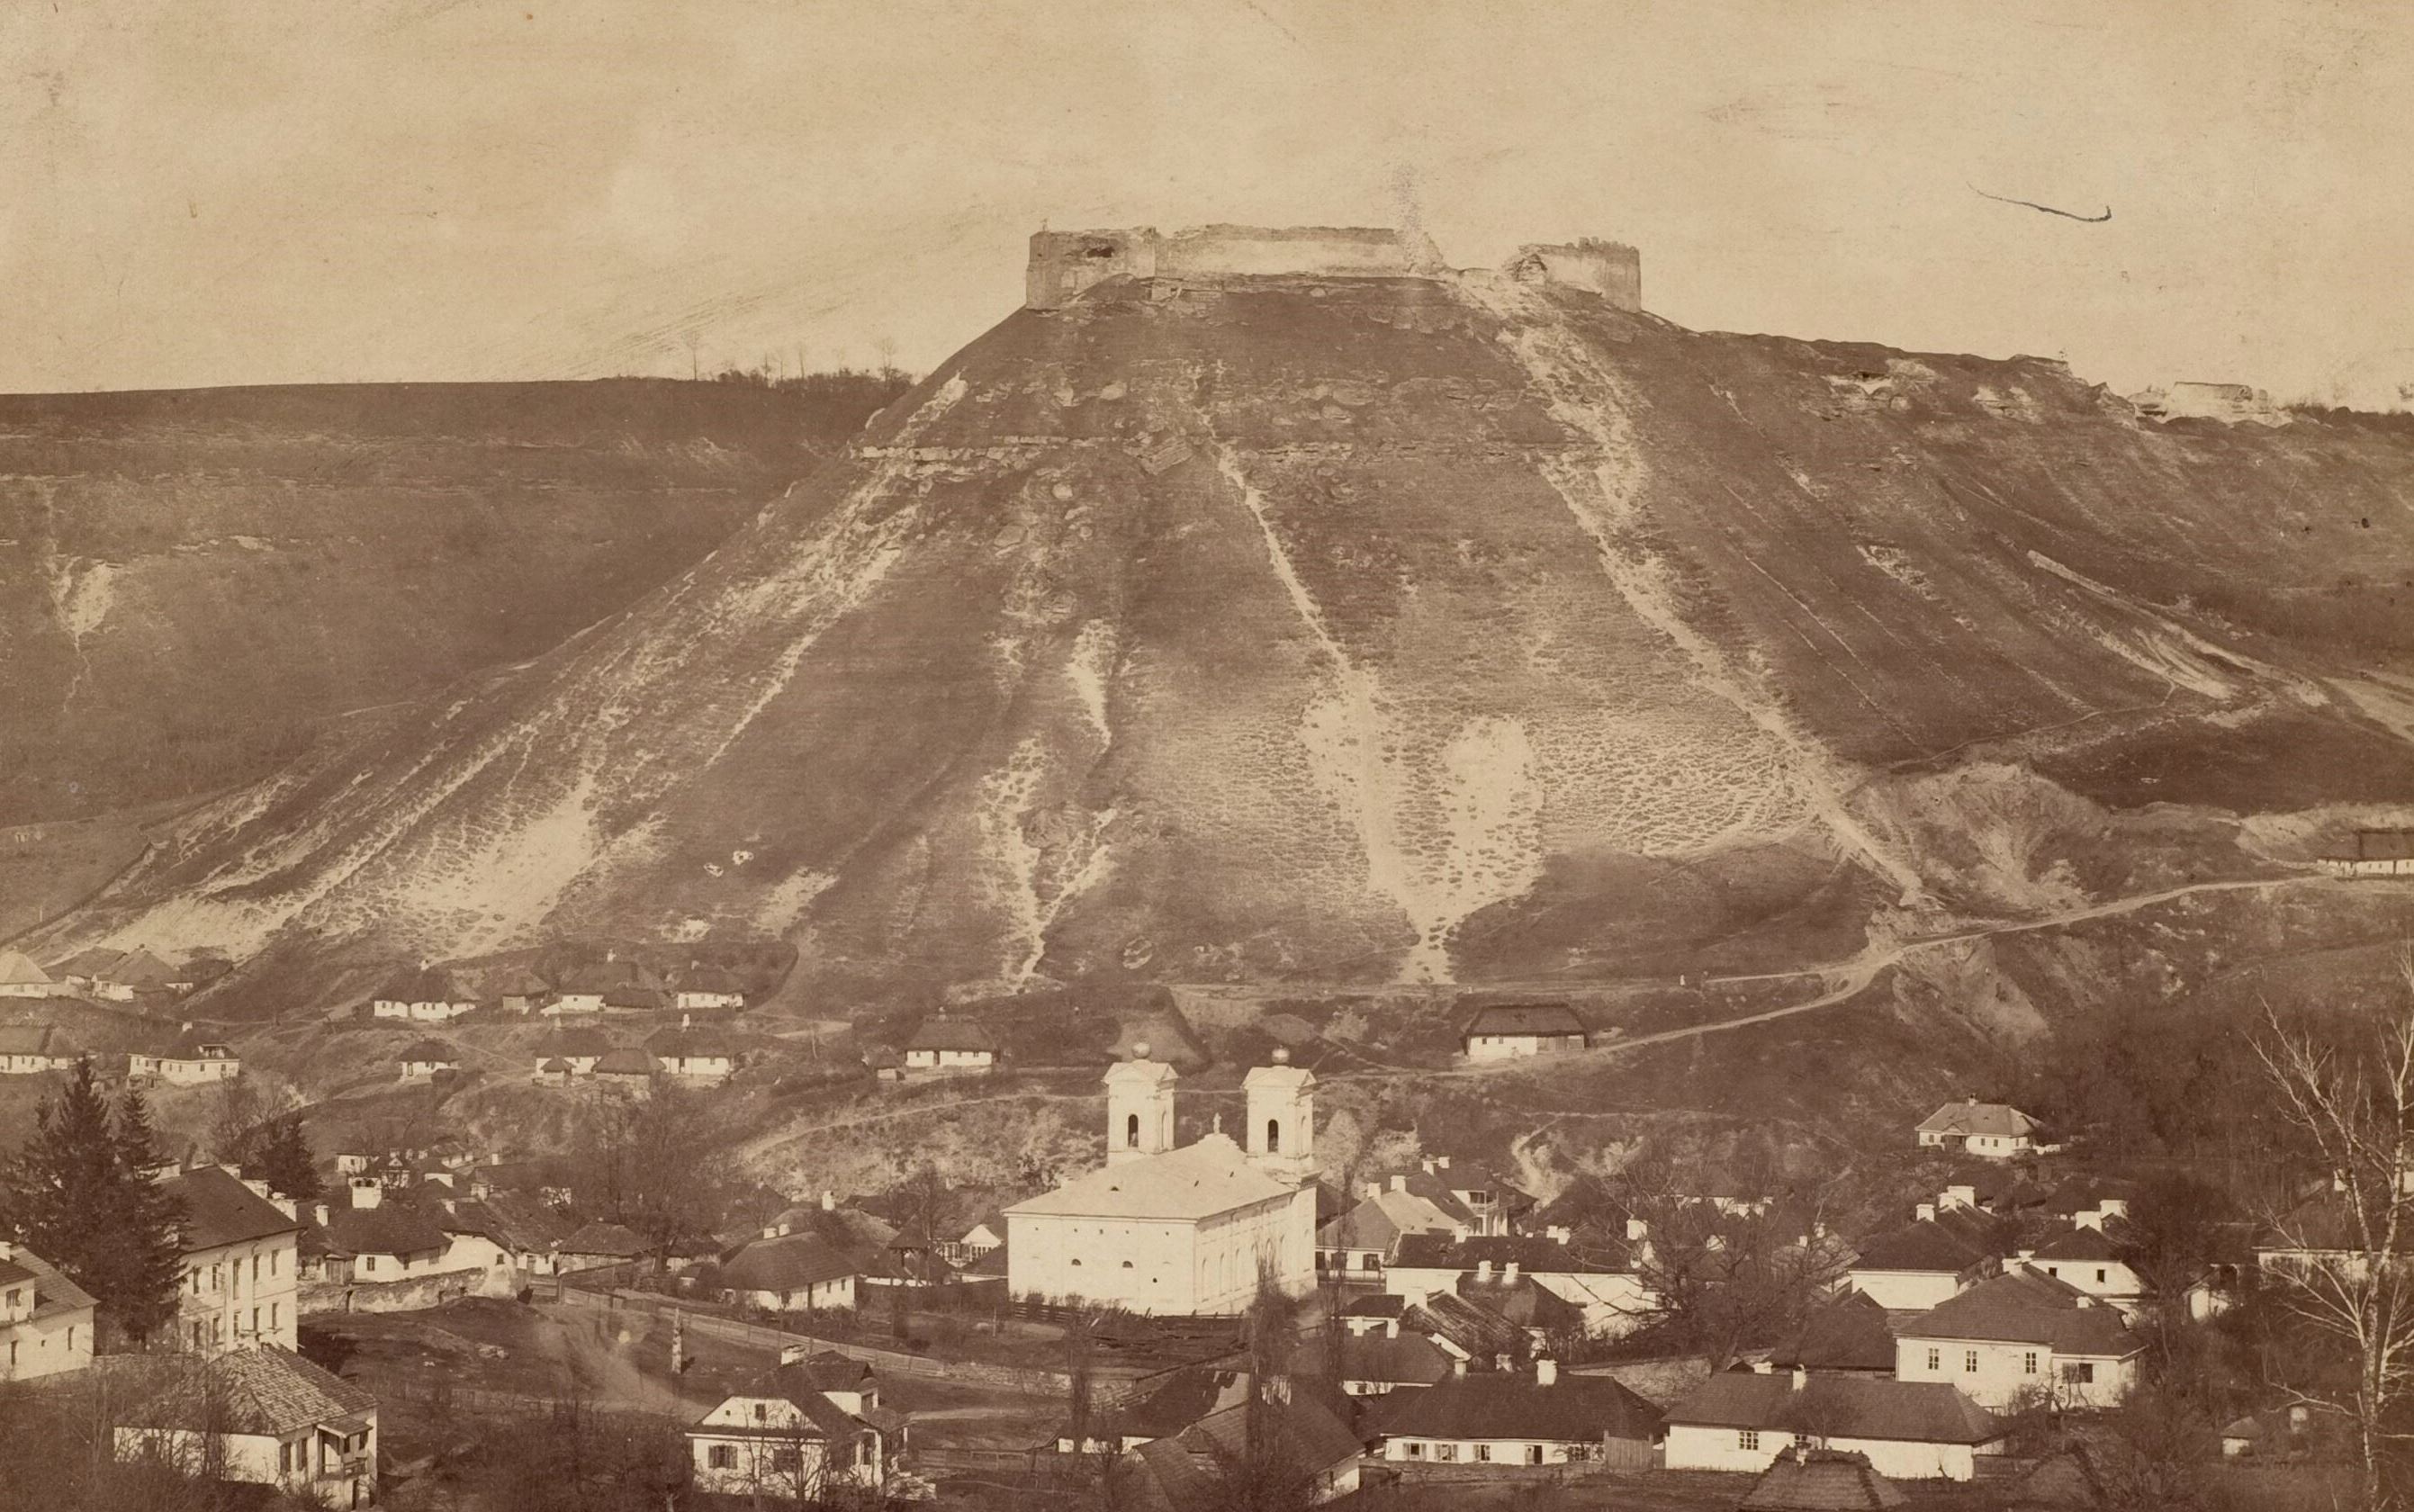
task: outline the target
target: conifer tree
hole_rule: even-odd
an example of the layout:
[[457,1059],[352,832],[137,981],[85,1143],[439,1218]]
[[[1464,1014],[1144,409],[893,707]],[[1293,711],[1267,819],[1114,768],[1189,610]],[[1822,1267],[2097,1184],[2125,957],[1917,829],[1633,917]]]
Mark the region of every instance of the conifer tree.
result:
[[111,1273],[112,1317],[125,1335],[139,1346],[176,1315],[182,1271],[181,1230],[186,1217],[171,1192],[144,1174],[162,1163],[145,1100],[138,1088],[127,1086],[118,1104],[114,1140],[120,1179],[114,1194],[116,1243],[108,1268]]
[[324,1197],[324,1189],[299,1113],[276,1119],[256,1145],[255,1159],[246,1166],[245,1174],[266,1181],[274,1192],[301,1203],[314,1203]]
[[10,1222],[22,1242],[98,1298],[103,1294],[105,1271],[117,1242],[111,1224],[121,1169],[107,1109],[87,1061],[81,1062],[67,1087],[45,1100],[37,1111],[36,1130],[8,1171]]

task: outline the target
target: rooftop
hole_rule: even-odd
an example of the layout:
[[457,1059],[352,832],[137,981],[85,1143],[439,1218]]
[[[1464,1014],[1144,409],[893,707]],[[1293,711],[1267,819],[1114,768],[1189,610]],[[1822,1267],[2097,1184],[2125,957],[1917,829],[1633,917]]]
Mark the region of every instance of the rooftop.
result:
[[301,1230],[301,1224],[222,1167],[204,1164],[166,1178],[165,1189],[183,1205],[182,1247],[187,1253],[253,1240]]
[[1610,1377],[1561,1374],[1545,1386],[1531,1370],[1455,1376],[1421,1390],[1394,1393],[1385,1401],[1379,1420],[1384,1435],[1461,1439],[1515,1439],[1585,1442],[1608,1437],[1649,1441],[1661,1429],[1662,1415],[1657,1407]]
[[1230,1136],[1213,1133],[1193,1144],[1159,1154],[1110,1164],[1006,1209],[1006,1216],[1068,1216],[1191,1221],[1288,1196],[1292,1190],[1253,1167]]
[[2064,1282],[2032,1271],[2015,1271],[1990,1278],[1901,1325],[1897,1333],[1902,1338],[1963,1340],[2046,1344],[2062,1356],[2122,1358],[2141,1349],[2143,1344],[2128,1331],[2118,1310],[2095,1301]]
[[993,1036],[977,1022],[938,1015],[923,1020],[903,1047],[908,1050],[945,1051],[996,1054],[997,1045]]
[[126,1426],[159,1428],[216,1428],[221,1431],[280,1437],[323,1423],[376,1412],[379,1401],[368,1391],[279,1346],[258,1345],[231,1350],[204,1359],[186,1355],[146,1356],[143,1372],[152,1387],[124,1416]]
[[1713,1375],[1667,1413],[1668,1424],[1783,1430],[1825,1436],[1937,1444],[1987,1444],[2005,1437],[2009,1428],[1947,1383],[1810,1373],[1798,1386],[1795,1374],[1728,1371]]
[[2038,1127],[2029,1116],[2004,1104],[1980,1103],[1974,1097],[1945,1104],[1917,1126],[1919,1132],[1960,1136],[2018,1137],[2033,1134]]
[[1814,1448],[1791,1447],[1781,1450],[1738,1505],[1738,1512],[1855,1512],[1896,1507],[1906,1504],[1903,1493],[1871,1466],[1866,1455]]
[[1589,1032],[1581,1018],[1564,1003],[1542,1003],[1538,1004],[1499,1004],[1480,1008],[1468,1019],[1463,1030],[1463,1037],[1484,1035],[1504,1036],[1526,1035],[1583,1035]]

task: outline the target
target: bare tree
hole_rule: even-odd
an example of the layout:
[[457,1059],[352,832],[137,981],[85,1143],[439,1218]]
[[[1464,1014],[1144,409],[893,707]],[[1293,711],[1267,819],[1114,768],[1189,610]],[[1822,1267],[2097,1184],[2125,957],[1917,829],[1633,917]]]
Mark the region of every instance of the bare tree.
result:
[[1634,1248],[1634,1268],[1644,1299],[1629,1311],[1643,1326],[1663,1331],[1670,1342],[1703,1355],[1713,1371],[1724,1371],[1747,1346],[1769,1342],[1803,1319],[1817,1299],[1835,1288],[1850,1262],[1847,1252],[1818,1238],[1819,1224],[1798,1233],[1784,1208],[1729,1208],[1691,1194],[1664,1161],[1635,1161],[1615,1185],[1621,1206],[1644,1225]]
[[2271,1012],[2255,1047],[2287,1125],[2308,1155],[2332,1173],[2331,1190],[2273,1217],[2272,1225],[2283,1255],[2269,1270],[2285,1304],[2297,1318],[2347,1356],[2353,1368],[2334,1385],[2304,1379],[2285,1384],[2297,1401],[2343,1412],[2356,1426],[2364,1505],[2377,1509],[2399,1505],[2398,1488],[2390,1483],[2393,1444],[2413,1435],[2391,1431],[2391,1419],[2414,1392],[2414,952],[2397,966],[2405,989],[2375,1024],[2365,1046],[2344,1045],[2309,1031],[2289,1030]]

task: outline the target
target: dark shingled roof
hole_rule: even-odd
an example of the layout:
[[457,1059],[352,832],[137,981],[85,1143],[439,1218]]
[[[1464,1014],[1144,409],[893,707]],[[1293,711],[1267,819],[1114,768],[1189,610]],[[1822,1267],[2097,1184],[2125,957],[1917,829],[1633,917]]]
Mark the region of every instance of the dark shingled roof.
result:
[[427,1214],[408,1202],[383,1201],[378,1207],[332,1208],[322,1230],[327,1253],[341,1256],[366,1254],[397,1256],[443,1251],[449,1243],[445,1231]]
[[595,1061],[594,1072],[599,1075],[651,1075],[657,1068],[653,1056],[644,1049],[636,1046],[619,1046],[603,1055]]
[[459,1052],[456,1048],[440,1040],[427,1038],[414,1042],[398,1053],[397,1060],[406,1062],[425,1062],[458,1063]]
[[79,1052],[59,1034],[55,1026],[45,1024],[0,1025],[0,1055],[35,1056],[64,1058],[76,1056]]
[[2118,1238],[2109,1225],[2105,1229],[2078,1225],[2037,1244],[2032,1253],[2038,1260],[2105,1263],[2121,1259],[2122,1252]]
[[1923,1220],[1859,1242],[1855,1269],[1936,1273],[1956,1275],[1983,1264],[1990,1254],[1960,1227],[1930,1220]]
[[374,1412],[379,1402],[372,1393],[281,1347],[264,1344],[231,1350],[205,1359],[183,1355],[147,1357],[141,1371],[154,1385],[119,1421],[127,1427],[201,1429],[206,1427],[231,1433],[280,1437],[317,1425]]
[[647,1048],[662,1059],[710,1058],[728,1059],[734,1053],[725,1037],[710,1028],[663,1028],[646,1040]]
[[742,1291],[783,1292],[856,1274],[857,1262],[845,1252],[813,1234],[799,1233],[769,1238],[757,1238],[739,1246],[721,1266],[721,1284],[726,1288]]
[[1917,1126],[1919,1132],[1967,1136],[2015,1137],[2035,1134],[2039,1126],[2026,1115],[2007,1104],[1981,1103],[1971,1098],[1943,1104]]
[[2118,1310],[2090,1298],[2068,1283],[2035,1272],[2019,1271],[1990,1278],[1900,1326],[1899,1338],[1967,1340],[2045,1344],[2064,1356],[2123,1357],[2141,1350],[2142,1342],[2128,1331]]
[[1896,1343],[1885,1308],[1866,1295],[1855,1291],[1814,1308],[1801,1327],[1771,1355],[1771,1364],[1785,1371],[1794,1368],[1891,1373],[1896,1364]]
[[1593,1274],[1623,1274],[1632,1270],[1632,1258],[1624,1250],[1599,1243],[1562,1243],[1545,1237],[1486,1236],[1458,1240],[1450,1236],[1425,1232],[1402,1236],[1394,1264],[1408,1268],[1444,1268],[1473,1272],[1481,1263],[1490,1262],[1497,1275],[1511,1262],[1517,1263],[1523,1275],[1545,1272]]
[[586,1256],[598,1255],[634,1258],[649,1253],[652,1247],[639,1235],[623,1225],[601,1222],[587,1223],[561,1242],[563,1253]]
[[1529,1371],[1457,1376],[1423,1389],[1392,1393],[1384,1399],[1379,1420],[1384,1436],[1461,1439],[1514,1439],[1596,1443],[1604,1436],[1648,1442],[1659,1432],[1662,1416],[1658,1408],[1610,1377],[1564,1374],[1546,1386]]
[[590,1027],[573,1027],[547,1036],[537,1048],[538,1055],[574,1058],[600,1058],[614,1049],[613,1041],[601,1030]]
[[997,1046],[994,1039],[985,1028],[974,1021],[940,1015],[924,1019],[905,1045],[908,1050],[996,1053]]
[[445,971],[430,967],[419,966],[400,970],[388,978],[373,994],[373,1001],[410,1003],[426,1002],[461,1002],[470,1001]]
[[1582,1019],[1565,1003],[1503,1004],[1481,1008],[1469,1017],[1462,1032],[1462,1038],[1478,1035],[1582,1035],[1589,1033]]
[[1813,1374],[1798,1388],[1792,1374],[1729,1371],[1711,1376],[1666,1414],[1667,1424],[1794,1431],[1831,1437],[1944,1444],[1985,1445],[2006,1436],[2009,1427],[1973,1402],[1950,1383]]
[[[870,1424],[840,1408],[827,1397],[818,1382],[822,1376],[811,1360],[800,1360],[780,1366],[756,1378],[744,1388],[744,1395],[785,1401],[797,1408],[806,1419],[807,1437],[841,1438],[872,1430]],[[716,1425],[710,1431],[716,1434],[742,1434],[745,1430]],[[777,1436],[793,1437],[798,1433],[797,1427],[773,1430]]]
[[1874,1512],[1905,1505],[1904,1494],[1870,1465],[1866,1455],[1821,1449],[1792,1447],[1781,1450],[1738,1505],[1738,1512]]
[[184,1206],[181,1246],[186,1253],[258,1239],[283,1233],[298,1233],[302,1225],[220,1166],[199,1166],[166,1179],[165,1190]]
[[1262,1413],[1253,1413],[1245,1402],[1223,1408],[1140,1446],[1123,1462],[1138,1470],[1130,1483],[1137,1505],[1146,1512],[1226,1512],[1232,1490],[1222,1467],[1238,1463],[1247,1456],[1250,1431],[1267,1433],[1287,1468],[1303,1476],[1319,1475],[1360,1456],[1364,1446],[1334,1409],[1309,1391],[1294,1389],[1287,1400],[1268,1401]]
[[[1430,1386],[1451,1376],[1453,1359],[1426,1336],[1408,1331],[1392,1337],[1377,1330],[1362,1334],[1346,1334],[1338,1340],[1337,1380],[1383,1382],[1406,1386]],[[1304,1342],[1293,1353],[1289,1370],[1294,1376],[1335,1376],[1334,1342],[1320,1339]]]

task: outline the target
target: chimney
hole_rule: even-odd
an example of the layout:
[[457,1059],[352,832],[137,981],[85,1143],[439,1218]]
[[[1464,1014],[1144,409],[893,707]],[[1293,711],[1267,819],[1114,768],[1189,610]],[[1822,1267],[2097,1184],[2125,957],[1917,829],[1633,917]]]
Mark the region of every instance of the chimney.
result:
[[778,1363],[783,1367],[798,1363],[804,1360],[810,1352],[811,1346],[807,1344],[786,1344],[782,1347]]
[[1512,1368],[1512,1356],[1506,1353],[1498,1353],[1494,1357],[1494,1366],[1497,1371],[1506,1372]]
[[355,1209],[375,1209],[380,1205],[383,1187],[376,1181],[355,1182],[351,1188],[351,1207]]
[[1480,1282],[1489,1282],[1492,1278],[1492,1262],[1487,1259],[1479,1261],[1477,1267],[1477,1278]]
[[1453,1358],[1452,1369],[1453,1376],[1458,1378],[1463,1378],[1467,1375],[1468,1360],[1464,1357]]
[[1390,1190],[1395,1193],[1405,1192],[1407,1177],[1403,1174],[1393,1175],[1390,1178]]
[[294,1199],[276,1194],[269,1193],[269,1201],[290,1221],[300,1223],[298,1205]]
[[1931,1202],[1922,1202],[1915,1207],[1915,1218],[1921,1222],[1932,1222],[1936,1214],[1935,1205]]
[[1798,1363],[1793,1368],[1791,1382],[1793,1390],[1798,1392],[1806,1390],[1808,1383],[1808,1372],[1806,1368]]
[[773,1239],[781,1237],[782,1230],[779,1225],[767,1225],[762,1231],[761,1237],[766,1239]]
[[1520,1261],[1512,1259],[1504,1263],[1502,1273],[1502,1280],[1505,1284],[1514,1285],[1518,1280],[1520,1267]]
[[1385,1320],[1384,1327],[1384,1337],[1388,1339],[1395,1339],[1399,1337],[1399,1320],[1394,1318]]
[[0,1239],[0,1264],[13,1261],[15,1251],[15,1247],[12,1242],[5,1239]]
[[313,1205],[313,1214],[315,1222],[321,1228],[325,1227],[329,1220],[329,1208],[326,1203],[320,1202]]
[[680,1030],[688,1030],[692,1026],[692,1015],[682,1012]]
[[[242,1184],[255,1195],[264,1199],[270,1196],[268,1183],[263,1179],[239,1178]],[[229,1168],[231,1174],[232,1168]]]
[[1555,1385],[1557,1378],[1557,1362],[1550,1356],[1539,1356],[1535,1362],[1537,1386],[1547,1387]]
[[834,1210],[836,1205],[834,1192],[826,1188],[820,1194],[820,1208],[826,1212]]

